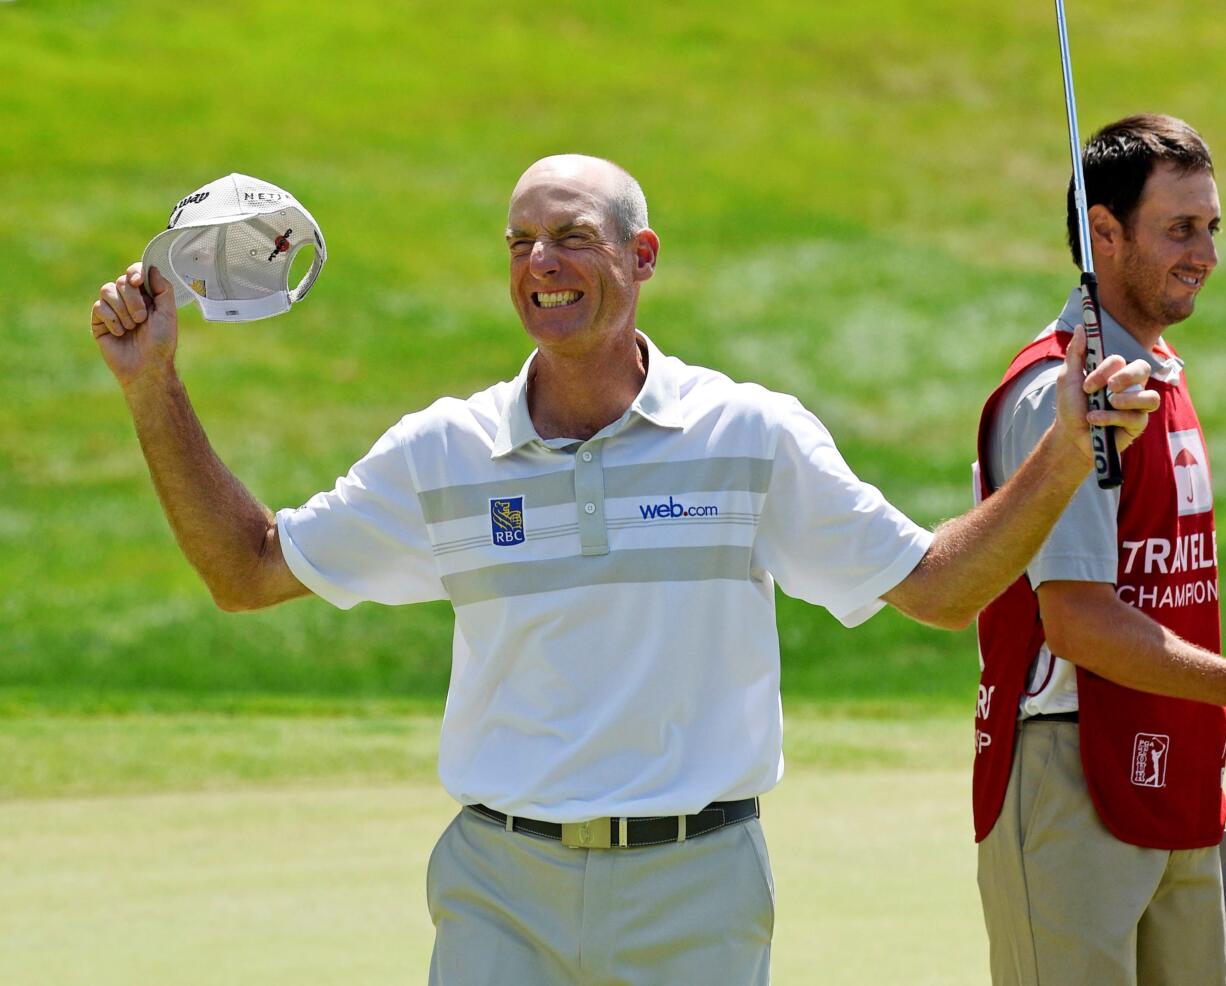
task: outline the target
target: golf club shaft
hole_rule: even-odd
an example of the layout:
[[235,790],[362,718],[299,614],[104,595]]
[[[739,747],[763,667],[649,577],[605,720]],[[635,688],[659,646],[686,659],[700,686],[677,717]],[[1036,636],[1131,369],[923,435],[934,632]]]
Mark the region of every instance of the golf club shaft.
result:
[[[1063,0],[1055,0],[1060,47],[1072,169],[1075,206],[1078,224],[1082,274],[1080,286],[1086,342],[1085,368],[1088,373],[1097,367],[1105,355],[1101,326],[1101,314],[1091,246],[1087,201],[1071,65]],[[1091,441],[1097,481],[1100,488],[1107,489],[1118,487],[1122,481],[1122,471],[1112,429],[1096,425],[1091,427]],[[1105,388],[1091,394],[1088,400],[1089,410],[1108,410],[1109,406]]]

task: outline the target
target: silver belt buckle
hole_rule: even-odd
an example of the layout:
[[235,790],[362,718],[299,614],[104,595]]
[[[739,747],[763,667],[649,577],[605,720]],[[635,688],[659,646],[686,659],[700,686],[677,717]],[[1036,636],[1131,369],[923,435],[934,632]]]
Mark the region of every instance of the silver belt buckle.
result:
[[566,847],[585,849],[608,849],[612,847],[610,819],[606,817],[581,822],[561,823],[561,841]]

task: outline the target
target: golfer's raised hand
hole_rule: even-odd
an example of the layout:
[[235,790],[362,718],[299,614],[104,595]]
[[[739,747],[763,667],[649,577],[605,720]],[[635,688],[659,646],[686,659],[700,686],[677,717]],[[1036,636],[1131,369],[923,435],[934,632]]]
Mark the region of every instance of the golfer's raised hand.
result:
[[[1160,398],[1156,391],[1144,389],[1150,375],[1150,366],[1145,360],[1139,359],[1127,364],[1119,354],[1108,355],[1092,373],[1086,375],[1084,367],[1086,345],[1084,327],[1078,324],[1066,352],[1065,364],[1059,383],[1056,427],[1083,452],[1087,462],[1093,463],[1089,425],[1115,426],[1116,449],[1122,453],[1144,430],[1150,413],[1159,408]],[[1110,408],[1102,411],[1087,411],[1086,396],[1106,385],[1108,391]]]
[[126,387],[147,374],[168,370],[172,364],[177,343],[177,314],[172,287],[157,268],[151,268],[147,280],[139,262],[133,264],[114,281],[103,284],[92,309],[91,330],[107,364],[121,385]]

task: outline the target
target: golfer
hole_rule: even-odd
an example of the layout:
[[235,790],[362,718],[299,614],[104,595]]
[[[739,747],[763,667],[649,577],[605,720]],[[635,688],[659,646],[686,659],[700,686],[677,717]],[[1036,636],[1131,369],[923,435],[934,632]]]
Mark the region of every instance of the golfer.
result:
[[[137,265],[101,289],[91,328],[128,401],[157,490],[180,545],[224,610],[257,609],[313,592],[343,609],[367,600],[392,605],[447,598],[457,614],[451,680],[440,744],[439,777],[462,808],[432,852],[426,890],[436,932],[432,984],[767,983],[775,898],[757,802],[782,776],[778,646],[773,586],[825,608],[850,627],[888,603],[926,623],[959,628],[1019,574],[1091,467],[1087,420],[1118,427],[1121,447],[1141,433],[1158,397],[1145,389],[1150,364],[1113,357],[1083,380],[1081,336],[1069,346],[1052,425],[1015,477],[981,507],[930,532],[916,526],[849,470],[823,425],[796,400],[666,356],[635,326],[639,289],[655,274],[660,248],[638,182],[608,161],[568,154],[537,161],[512,192],[506,233],[512,304],[536,348],[517,376],[463,400],[448,397],[395,423],[333,489],[275,515],[253,498],[211,450],[175,370],[176,318],[166,279]],[[1116,408],[1087,415],[1084,392],[1109,382]]]
[[[1105,350],[1147,362],[1162,406],[1122,459],[1123,486],[1109,492],[1085,482],[1024,575],[980,616],[979,627],[984,669],[979,692],[974,790],[979,877],[995,986],[1136,986],[1142,984],[1226,985],[1226,945],[1218,845],[1222,837],[1222,772],[1226,733],[1226,662],[1221,661],[1217,568],[1208,447],[1191,401],[1183,362],[1164,338],[1164,330],[1192,315],[1198,293],[1218,262],[1214,244],[1221,214],[1209,150],[1196,131],[1178,119],[1155,115],[1130,117],[1107,126],[1089,140],[1083,155],[1094,266],[1099,280]],[[979,458],[985,493],[991,493],[1025,463],[1059,413],[1061,367],[1082,307],[1076,290],[1056,320],[1017,356],[983,412]],[[1069,243],[1080,262],[1076,210],[1069,192]]]

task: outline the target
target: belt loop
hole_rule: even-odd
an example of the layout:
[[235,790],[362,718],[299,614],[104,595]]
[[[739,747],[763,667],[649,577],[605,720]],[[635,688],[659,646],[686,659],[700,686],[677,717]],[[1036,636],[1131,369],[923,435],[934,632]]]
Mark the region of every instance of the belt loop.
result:
[[619,847],[628,847],[628,819],[625,817],[619,817],[619,833],[617,843]]
[[506,816],[505,827],[506,832],[514,832],[514,816],[509,814]]
[[677,843],[684,843],[686,839],[687,816],[683,815],[678,816],[678,828]]

